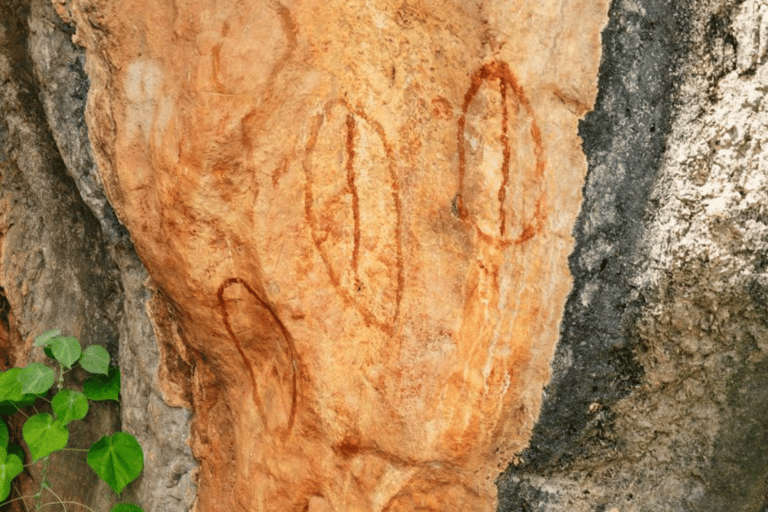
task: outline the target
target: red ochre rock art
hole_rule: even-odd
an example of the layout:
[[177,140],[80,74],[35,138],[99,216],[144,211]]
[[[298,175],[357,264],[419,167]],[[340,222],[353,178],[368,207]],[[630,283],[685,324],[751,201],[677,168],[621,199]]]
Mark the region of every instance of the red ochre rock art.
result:
[[226,330],[242,359],[250,378],[253,403],[260,413],[263,423],[268,430],[277,432],[285,438],[291,430],[295,422],[297,405],[297,365],[293,341],[284,325],[277,316],[273,308],[258,295],[244,280],[237,278],[229,278],[218,288],[217,297]]
[[[461,116],[458,121],[459,191],[455,202],[460,218],[472,222],[483,239],[504,244],[525,242],[540,230],[544,208],[543,186],[545,161],[541,134],[531,106],[522,88],[506,63],[495,61],[482,66],[472,77],[471,85],[464,97]],[[500,134],[478,140],[483,134]],[[497,172],[486,172],[489,167]],[[490,126],[485,131],[481,125]]]
[[[401,237],[401,209],[398,180],[394,170],[394,155],[380,124],[370,118],[361,110],[353,110],[343,99],[328,102],[321,114],[314,119],[303,163],[305,174],[305,209],[314,243],[322,258],[334,287],[343,296],[345,301],[358,309],[366,322],[390,334],[399,314],[403,285],[403,261]],[[338,147],[338,161],[314,161],[315,149],[331,152]],[[360,154],[360,146],[365,146],[365,154]]]
[[[178,350],[184,360],[158,375],[179,404],[193,404],[192,451],[200,463],[196,512],[262,511],[333,512],[494,511],[495,478],[527,443],[539,409],[571,280],[567,263],[586,165],[578,139],[576,114],[560,101],[564,94],[587,109],[594,101],[602,24],[608,6],[569,1],[556,13],[540,2],[481,2],[482,17],[474,3],[377,1],[235,2],[231,0],[125,0],[121,2],[69,2],[79,41],[86,47],[90,91],[86,116],[97,165],[108,196],[162,297],[174,308],[155,329],[165,351]],[[191,390],[181,389],[188,373]]]

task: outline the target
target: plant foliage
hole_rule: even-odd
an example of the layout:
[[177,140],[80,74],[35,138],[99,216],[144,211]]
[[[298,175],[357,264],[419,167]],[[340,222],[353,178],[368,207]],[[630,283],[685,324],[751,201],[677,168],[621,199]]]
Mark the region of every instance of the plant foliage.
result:
[[[118,367],[109,367],[109,353],[101,346],[90,346],[83,351],[77,338],[61,336],[60,330],[51,330],[35,338],[35,346],[44,348],[45,354],[59,362],[58,380],[55,371],[41,362],[32,363],[23,368],[12,368],[0,374],[0,417],[9,416],[33,404],[55,387],[51,405],[53,413],[38,413],[28,417],[22,428],[22,435],[33,461],[44,460],[41,490],[49,486],[46,479],[47,464],[50,454],[66,448],[69,438],[68,423],[85,419],[89,409],[88,400],[119,400],[120,374]],[[91,446],[87,456],[87,463],[100,478],[105,481],[116,494],[121,494],[125,487],[137,478],[143,469],[144,459],[143,449],[133,435],[119,431],[111,436],[105,436]],[[0,418],[0,503],[9,498],[13,479],[23,472],[23,451],[19,445],[9,445],[9,426]],[[61,388],[65,371],[77,364],[93,375],[85,381],[83,392]],[[111,512],[144,512],[138,505],[121,503],[114,506]],[[39,502],[41,491],[35,495],[38,509],[42,507]]]

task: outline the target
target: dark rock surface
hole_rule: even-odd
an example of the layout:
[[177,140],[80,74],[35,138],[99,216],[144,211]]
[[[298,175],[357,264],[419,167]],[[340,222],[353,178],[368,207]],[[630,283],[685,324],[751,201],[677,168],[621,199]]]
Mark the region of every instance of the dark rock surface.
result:
[[653,510],[760,511],[766,507],[768,464],[765,353],[766,218],[764,214],[766,168],[759,158],[762,123],[765,50],[755,38],[765,31],[765,9],[756,2],[614,1],[604,36],[598,102],[580,126],[589,166],[582,211],[574,231],[578,244],[570,260],[575,286],[565,310],[562,333],[542,411],[529,448],[499,479],[499,511],[649,511]]
[[[102,436],[123,429],[135,434],[145,451],[145,469],[140,480],[123,493],[122,501],[139,500],[147,510],[187,511],[196,497],[193,477],[196,465],[187,442],[190,411],[164,404],[157,380],[158,348],[145,303],[153,296],[151,281],[135,253],[128,233],[120,224],[106,198],[92,158],[84,116],[88,80],[83,71],[84,52],[70,42],[75,29],[61,21],[47,0],[8,0],[0,5],[0,235],[2,310],[0,341],[0,370],[45,359],[40,349],[30,350],[35,335],[56,328],[79,338],[84,346],[98,344],[106,347],[122,372],[122,404],[94,403],[85,422],[73,423],[70,447],[87,448]],[[106,511],[115,496],[86,466],[83,453],[65,452],[52,456],[49,478],[55,490],[65,489],[63,497]],[[39,468],[33,468],[22,482],[23,494],[33,494],[39,486]],[[69,376],[67,384],[78,388],[87,375],[83,371]],[[23,418],[16,418],[17,437]]]

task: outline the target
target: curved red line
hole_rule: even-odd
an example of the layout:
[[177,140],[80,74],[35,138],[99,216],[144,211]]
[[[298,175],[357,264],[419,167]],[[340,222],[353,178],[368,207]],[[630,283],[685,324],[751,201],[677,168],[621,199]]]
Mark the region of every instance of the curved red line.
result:
[[[395,239],[397,266],[395,309],[392,321],[381,321],[365,306],[361,304],[346,290],[340,285],[340,276],[335,272],[316,229],[318,222],[313,209],[314,196],[313,189],[314,178],[308,158],[314,151],[318,136],[324,121],[323,114],[317,115],[308,138],[303,165],[306,177],[305,186],[305,214],[309,223],[313,242],[328,272],[331,282],[346,303],[356,308],[368,325],[372,325],[392,336],[395,322],[399,316],[404,283],[403,253],[401,240],[402,232],[402,205],[399,194],[399,184],[394,166],[393,150],[388,143],[382,127],[379,123],[371,119],[361,109],[353,110],[344,99],[339,98],[328,102],[324,107],[325,116],[336,104],[345,107],[350,114],[347,118],[347,145],[350,145],[350,128],[349,118],[354,114],[368,123],[378,134],[387,155],[389,173],[392,185],[392,195],[395,206]],[[347,166],[351,160],[350,150],[354,156],[354,148],[347,147],[348,157]],[[355,228],[355,234],[359,237],[359,223]],[[354,248],[359,247],[359,238],[356,238]],[[356,190],[356,186],[350,186],[350,190]]]
[[472,77],[470,86],[464,96],[461,115],[458,121],[457,140],[459,157],[457,207],[460,219],[468,220],[468,212],[463,200],[464,183],[466,171],[466,156],[463,137],[466,126],[466,115],[470,104],[485,81],[498,79],[503,103],[502,124],[502,140],[504,144],[504,155],[502,172],[503,178],[499,194],[501,218],[500,240],[496,240],[479,230],[476,230],[482,239],[491,242],[495,241],[507,245],[514,243],[524,243],[537,233],[545,215],[544,206],[544,189],[537,198],[533,218],[523,226],[520,236],[513,240],[503,240],[506,227],[503,212],[506,191],[509,181],[509,167],[511,159],[508,136],[508,114],[506,104],[506,96],[507,88],[511,89],[516,99],[525,109],[531,124],[531,135],[533,139],[536,158],[536,176],[539,181],[543,178],[545,166],[544,150],[540,131],[530,102],[506,62],[494,61],[483,65]]
[[360,284],[358,268],[359,266],[360,234],[360,222],[359,199],[355,178],[354,160],[355,154],[354,138],[356,130],[354,117],[351,113],[346,116],[346,127],[347,131],[346,140],[346,148],[347,156],[346,169],[347,183],[350,190],[352,201],[353,225],[353,246],[352,263],[355,288],[359,288]]
[[498,195],[499,203],[499,212],[501,221],[500,228],[500,237],[504,239],[506,228],[506,216],[504,213],[504,202],[506,197],[506,193],[509,182],[509,170],[511,155],[509,144],[508,129],[508,114],[506,101],[507,97],[506,83],[500,78],[500,92],[502,104],[502,132],[501,137],[503,148],[502,179],[502,183],[499,189]]
[[256,393],[257,387],[253,364],[248,358],[244,351],[241,343],[235,334],[232,328],[228,313],[224,304],[224,300],[223,295],[226,288],[233,284],[240,284],[255,298],[258,304],[268,311],[279,327],[288,346],[292,366],[293,364],[292,381],[292,400],[288,426],[286,434],[291,431],[295,422],[297,401],[297,376],[298,370],[296,362],[297,360],[295,348],[291,337],[288,331],[271,306],[260,297],[242,278],[229,278],[221,284],[217,292],[218,302],[223,314],[225,326],[230,337],[234,343],[249,373],[252,385],[252,398],[256,406],[263,415],[263,411]]

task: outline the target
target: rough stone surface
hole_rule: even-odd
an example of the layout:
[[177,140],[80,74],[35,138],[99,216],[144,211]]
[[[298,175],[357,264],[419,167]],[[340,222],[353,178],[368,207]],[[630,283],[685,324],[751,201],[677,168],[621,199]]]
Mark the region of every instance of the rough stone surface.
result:
[[590,167],[585,190],[585,203],[577,227],[577,248],[571,260],[576,280],[564,320],[563,334],[553,366],[554,374],[530,448],[500,480],[500,511],[654,511],[658,510],[763,511],[768,505],[768,401],[766,287],[768,172],[764,155],[766,112],[763,98],[768,86],[765,36],[768,24],[765,2],[749,0],[741,3],[708,1],[675,4],[656,1],[614,2],[605,34],[598,105],[581,126]]
[[56,3],[59,14],[77,24],[76,41],[87,49],[86,71],[91,81],[86,119],[105,193],[129,232],[157,288],[157,300],[148,307],[165,350],[161,370],[167,400],[194,408],[193,454],[201,461],[197,510],[489,510],[495,508],[497,473],[526,445],[539,405],[570,284],[567,261],[586,166],[576,122],[594,103],[600,32],[608,9],[605,2],[564,2],[554,5],[524,2],[222,2],[73,1]]
[[[0,4],[0,246],[0,285],[2,289],[0,333],[0,370],[45,359],[41,351],[31,349],[33,338],[42,332],[56,327],[79,338],[85,346],[96,343],[106,347],[122,371],[122,406],[93,402],[86,421],[71,424],[70,447],[85,448],[102,436],[123,428],[137,435],[146,454],[144,477],[124,491],[122,499],[141,501],[146,510],[189,511],[196,494],[193,482],[196,467],[188,444],[190,411],[166,405],[162,400],[158,374],[159,350],[147,306],[155,292],[146,272],[135,253],[129,235],[119,223],[106,199],[92,158],[84,116],[88,80],[83,73],[84,52],[72,44],[73,27],[63,23],[47,0],[10,1]],[[101,510],[108,510],[116,497],[88,468],[81,452],[64,452],[53,454],[48,475],[53,487],[62,497]],[[40,470],[35,466],[17,483],[21,495],[32,495],[39,488]],[[85,372],[70,374],[66,385],[81,387]],[[17,414],[11,424],[19,441],[23,417]],[[26,511],[35,505],[28,499],[25,510],[19,501],[12,506]]]
[[[35,334],[55,326],[107,347],[124,370],[122,408],[97,411],[102,423],[72,435],[82,446],[121,425],[138,436],[147,453],[145,475],[123,496],[153,511],[204,510],[268,510],[276,502],[298,510],[492,510],[493,461],[503,464],[527,442],[553,346],[561,310],[538,311],[539,333],[505,328],[504,292],[491,296],[482,329],[476,298],[493,291],[492,281],[466,279],[499,267],[499,292],[527,282],[523,303],[538,292],[561,304],[571,286],[564,262],[581,188],[585,201],[573,228],[572,287],[531,444],[498,480],[498,511],[768,511],[766,252],[768,231],[764,143],[768,14],[765,2],[753,0],[614,0],[603,32],[598,103],[578,127],[589,166],[587,180],[575,130],[592,101],[604,5],[448,2],[302,3],[155,3],[54,0],[62,24],[44,0],[4,0],[0,6],[0,367],[42,358],[28,348]],[[494,352],[499,368],[514,366],[511,402],[470,400],[487,376],[472,366],[489,351],[483,329],[497,328],[534,340]],[[72,457],[51,477],[71,498],[108,511],[111,495]],[[504,103],[511,165],[520,167],[501,198]],[[435,428],[449,408],[478,425],[475,432]],[[531,131],[534,120],[541,134],[545,181],[539,180]],[[462,357],[474,371],[450,379],[448,363]],[[467,383],[465,396],[434,410],[459,384]],[[402,435],[413,418],[430,439]],[[31,494],[40,475],[34,468],[20,486]],[[85,89],[90,89],[90,137],[84,116]],[[551,244],[538,260],[529,255],[544,240]],[[90,57],[69,42],[76,30]],[[148,268],[135,255],[132,235]],[[381,194],[395,181],[398,193]]]
[[[3,315],[0,348],[2,369],[44,359],[42,351],[30,351],[34,335],[59,325],[66,326],[68,332],[80,338],[84,345],[99,343],[116,352],[117,326],[111,321],[119,298],[116,269],[105,252],[98,222],[79,200],[75,184],[67,174],[54,141],[47,129],[43,110],[37,96],[36,84],[30,72],[32,67],[27,48],[29,7],[20,2],[7,2],[0,6],[0,76],[6,77],[0,85],[0,111],[2,115],[0,165],[2,180],[0,184],[0,278],[2,289]],[[61,492],[64,499],[76,497],[103,509],[110,504],[107,485],[98,483],[95,474],[84,471],[86,464],[79,453],[58,453],[52,458],[49,479]],[[118,409],[112,405],[98,403],[91,412],[91,422],[76,425],[72,439],[98,438],[119,425]],[[32,467],[26,479],[20,479],[15,496],[34,494],[39,485],[39,467]],[[11,425],[15,438],[19,440],[23,416],[16,414]],[[67,383],[77,385],[82,382],[82,375],[71,375]],[[79,442],[72,442],[74,447],[84,447]]]

